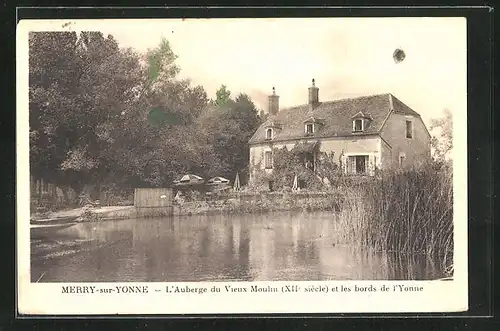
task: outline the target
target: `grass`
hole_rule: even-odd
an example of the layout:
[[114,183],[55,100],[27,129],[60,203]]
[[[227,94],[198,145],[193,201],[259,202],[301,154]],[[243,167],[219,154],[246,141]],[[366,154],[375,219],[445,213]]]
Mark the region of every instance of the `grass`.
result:
[[448,270],[452,268],[453,250],[453,195],[451,170],[445,167],[438,169],[428,166],[417,169],[381,173],[378,179],[366,182],[362,185],[346,185],[341,189],[346,193],[341,205],[341,209],[336,221],[336,230],[342,241],[373,248],[378,251],[394,252],[412,254],[419,253],[435,257]]

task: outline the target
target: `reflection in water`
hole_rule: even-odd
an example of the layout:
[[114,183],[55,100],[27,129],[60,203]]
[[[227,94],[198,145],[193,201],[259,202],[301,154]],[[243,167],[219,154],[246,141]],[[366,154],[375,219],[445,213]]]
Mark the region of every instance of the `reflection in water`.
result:
[[336,218],[330,213],[281,213],[235,216],[201,216],[111,221],[96,223],[79,224],[60,232],[52,238],[32,241],[32,281],[50,282],[157,281],[278,280],[352,280],[385,279],[432,279],[442,277],[444,272],[428,258],[414,255],[406,256],[377,253],[370,250],[337,245],[333,226]]

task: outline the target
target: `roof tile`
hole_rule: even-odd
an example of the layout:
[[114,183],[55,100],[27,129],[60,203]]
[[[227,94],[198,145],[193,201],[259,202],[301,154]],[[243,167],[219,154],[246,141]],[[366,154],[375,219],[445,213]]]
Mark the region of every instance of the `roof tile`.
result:
[[265,129],[271,122],[278,122],[282,125],[282,129],[277,132],[273,141],[279,141],[296,139],[305,137],[304,130],[304,121],[313,118],[323,120],[323,122],[313,136],[318,138],[325,137],[359,135],[361,133],[352,133],[352,117],[359,113],[370,115],[371,119],[365,127],[363,134],[371,134],[378,133],[393,106],[395,112],[415,116],[420,116],[414,111],[399,100],[390,94],[382,94],[337,100],[326,102],[321,102],[316,108],[312,109],[308,104],[282,109],[276,115],[272,116],[260,126],[249,141],[250,144],[264,142],[265,140]]

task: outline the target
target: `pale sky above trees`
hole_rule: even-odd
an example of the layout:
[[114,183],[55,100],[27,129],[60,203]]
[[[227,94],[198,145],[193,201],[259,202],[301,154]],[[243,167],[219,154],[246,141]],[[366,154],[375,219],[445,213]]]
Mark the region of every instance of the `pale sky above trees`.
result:
[[[140,52],[156,47],[163,37],[168,39],[174,52],[178,57],[177,62],[181,69],[180,77],[191,78],[193,85],[202,85],[210,98],[215,98],[215,91],[223,84],[236,95],[240,92],[248,93],[258,108],[267,110],[267,96],[275,85],[281,107],[307,103],[307,88],[314,77],[320,90],[320,99],[325,101],[340,98],[390,92],[421,114],[428,127],[432,118],[444,116],[444,109],[449,109],[454,115],[466,113],[466,18],[279,18],[272,19],[103,20],[81,20],[62,28],[63,23],[54,21],[52,26],[40,20],[44,30],[98,30],[114,36],[122,47],[131,47]],[[397,65],[393,59],[393,53],[396,48],[402,48],[406,54],[405,60]]]

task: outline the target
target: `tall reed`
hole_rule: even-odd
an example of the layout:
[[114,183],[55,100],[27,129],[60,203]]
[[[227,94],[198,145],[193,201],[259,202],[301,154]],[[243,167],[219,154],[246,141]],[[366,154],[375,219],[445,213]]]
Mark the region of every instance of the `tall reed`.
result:
[[360,185],[347,184],[342,188],[345,193],[338,219],[337,226],[337,233],[343,241],[373,248],[381,251],[405,253],[421,253],[439,257],[439,261],[448,266],[452,260],[453,248],[453,197],[451,168],[445,167],[436,169],[429,165],[424,167],[408,170],[400,170],[381,173],[375,180],[365,181]]

